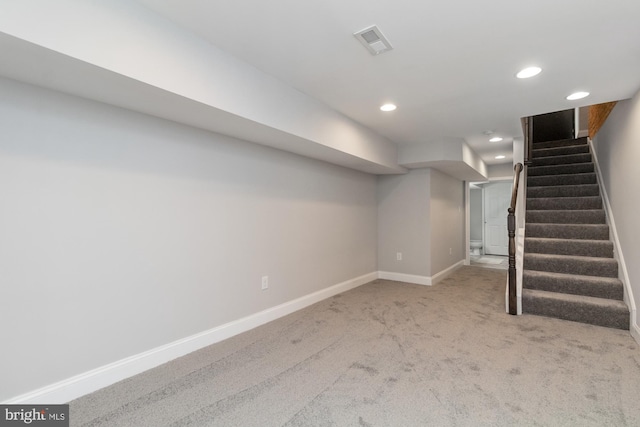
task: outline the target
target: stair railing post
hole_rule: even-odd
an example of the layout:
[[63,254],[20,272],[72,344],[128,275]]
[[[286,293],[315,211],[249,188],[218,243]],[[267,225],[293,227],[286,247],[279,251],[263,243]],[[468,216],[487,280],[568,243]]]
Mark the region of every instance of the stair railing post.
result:
[[517,307],[516,284],[517,283],[515,251],[516,251],[515,242],[515,209],[508,208],[508,213],[508,249],[509,249],[508,262],[509,298],[509,313],[513,315],[517,315]]
[[517,285],[516,262],[516,245],[515,241],[516,221],[515,215],[520,175],[523,169],[523,165],[519,163],[514,166],[514,177],[511,202],[508,211],[507,223],[508,233],[508,294],[509,314],[513,315],[517,315]]

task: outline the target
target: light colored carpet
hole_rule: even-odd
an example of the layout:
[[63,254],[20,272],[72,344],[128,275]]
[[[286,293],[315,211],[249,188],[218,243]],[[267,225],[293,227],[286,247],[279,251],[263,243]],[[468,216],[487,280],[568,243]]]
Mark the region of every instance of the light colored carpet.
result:
[[510,316],[504,312],[505,271],[466,266],[431,288],[380,279],[233,338],[191,354],[97,392],[70,402],[71,425],[126,426],[505,426],[523,425],[608,426],[640,425],[640,350],[628,332],[530,315]]
[[484,257],[482,256],[483,257],[474,258],[474,262],[476,262],[482,264],[499,264],[503,263],[503,260],[499,258]]

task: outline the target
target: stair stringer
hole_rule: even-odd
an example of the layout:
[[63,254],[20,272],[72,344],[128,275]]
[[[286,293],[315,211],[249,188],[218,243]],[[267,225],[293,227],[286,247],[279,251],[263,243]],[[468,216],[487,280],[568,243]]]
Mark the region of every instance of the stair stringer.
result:
[[622,252],[613,214],[607,191],[603,183],[603,179],[596,151],[595,150],[591,138],[587,138],[591,153],[595,169],[597,179],[604,205],[603,205],[606,215],[606,220],[610,230],[610,235],[614,248],[614,259],[618,261],[619,266],[618,271],[618,277],[623,284],[624,290],[624,301],[628,308],[630,313],[629,329],[634,339],[640,344],[640,327],[636,321],[636,307],[623,253]]

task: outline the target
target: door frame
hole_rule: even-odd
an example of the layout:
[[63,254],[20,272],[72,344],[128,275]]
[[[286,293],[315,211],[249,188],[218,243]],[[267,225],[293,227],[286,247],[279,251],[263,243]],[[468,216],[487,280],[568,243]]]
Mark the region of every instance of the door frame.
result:
[[[487,243],[486,245],[487,239],[486,231],[487,227],[485,215],[486,205],[486,188],[483,184],[482,191],[482,205],[483,213],[482,211],[483,238],[483,242],[482,255],[486,255]],[[489,184],[502,183],[506,184],[511,188],[513,184],[512,179],[507,180],[491,180],[484,184]],[[505,224],[505,232],[507,225],[506,217],[508,213],[506,209],[504,212]],[[512,188],[507,194],[507,200],[509,200],[512,192]],[[508,256],[508,250],[506,255],[501,255],[491,254],[497,256]],[[505,237],[507,237],[507,243],[509,239],[505,233]],[[506,248],[508,248],[507,244]]]
[[[465,181],[465,265],[470,265],[470,184],[484,184],[492,182],[508,181],[513,182],[513,176],[500,176],[498,177],[493,177],[483,181]],[[485,239],[484,220],[484,188],[482,188],[483,193],[482,200],[482,216],[483,228],[482,226],[483,245],[482,254],[484,254],[484,243]]]

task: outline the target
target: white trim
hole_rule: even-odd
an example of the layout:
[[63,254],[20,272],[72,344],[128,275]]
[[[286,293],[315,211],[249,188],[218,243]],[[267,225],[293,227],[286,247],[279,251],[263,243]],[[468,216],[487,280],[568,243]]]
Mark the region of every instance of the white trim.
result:
[[430,286],[432,286],[431,277],[406,274],[402,273],[389,272],[383,271],[378,271],[378,278],[388,280],[398,281],[415,284]]
[[636,307],[626,265],[622,251],[608,194],[604,185],[604,182],[593,142],[589,137],[588,142],[593,159],[599,185],[602,195],[607,218],[609,225],[611,238],[614,244],[614,255],[619,264],[619,277],[623,284],[624,288],[624,298],[630,312],[630,331],[635,340],[640,344],[640,328],[636,322]]
[[459,268],[464,265],[464,260],[460,260],[460,261],[432,276],[431,279],[431,284],[434,285],[442,280]]
[[426,276],[413,275],[401,273],[381,271],[378,272],[378,278],[381,279],[397,281],[421,285],[431,286],[442,280],[451,273],[465,264],[465,260],[463,259],[430,277]]
[[632,321],[631,320],[630,328],[630,332],[632,336],[639,345],[640,343],[640,328],[637,324]]
[[512,182],[513,180],[513,176],[502,176],[500,177],[494,177],[488,178],[488,181],[492,183],[495,182],[504,181],[508,181]]
[[379,273],[373,272],[346,281],[296,299],[214,328],[103,366],[2,402],[4,404],[51,404],[64,403],[160,365],[169,361],[223,340],[257,327],[338,294],[352,289],[377,279]]
[[470,265],[470,182],[465,180],[465,194],[464,198],[465,202],[465,256],[464,265]]

